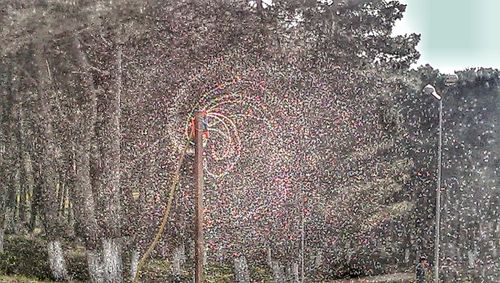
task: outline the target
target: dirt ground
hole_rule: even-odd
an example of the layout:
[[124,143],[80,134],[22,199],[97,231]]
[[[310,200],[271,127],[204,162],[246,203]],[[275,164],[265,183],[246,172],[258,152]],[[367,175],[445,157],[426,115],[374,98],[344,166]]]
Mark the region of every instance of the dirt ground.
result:
[[414,274],[408,273],[396,273],[394,274],[384,275],[380,276],[376,276],[363,278],[349,279],[344,279],[340,280],[330,281],[330,283],[410,283],[414,282],[415,279]]

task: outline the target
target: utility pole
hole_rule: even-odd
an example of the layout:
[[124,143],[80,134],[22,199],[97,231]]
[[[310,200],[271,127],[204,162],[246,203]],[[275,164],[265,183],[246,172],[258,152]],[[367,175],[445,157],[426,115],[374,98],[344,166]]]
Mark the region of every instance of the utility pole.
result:
[[195,283],[203,283],[203,270],[204,252],[203,229],[203,188],[204,184],[203,175],[203,135],[205,130],[204,127],[203,122],[205,114],[201,111],[197,111],[195,115],[194,131],[195,133],[195,155],[194,166],[195,188],[195,246],[196,244],[195,253]]

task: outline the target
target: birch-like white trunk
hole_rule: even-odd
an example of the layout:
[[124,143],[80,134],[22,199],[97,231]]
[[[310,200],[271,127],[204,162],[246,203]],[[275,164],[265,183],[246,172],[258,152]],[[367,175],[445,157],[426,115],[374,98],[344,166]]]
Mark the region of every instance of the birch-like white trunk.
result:
[[[5,187],[1,187],[3,184],[0,187],[0,253],[4,253],[4,245],[5,225]],[[4,148],[0,147],[0,170],[3,170],[2,165],[1,152]],[[0,174],[0,178],[2,177]]]
[[273,275],[273,282],[276,283],[285,283],[286,281],[285,274],[285,270],[283,266],[279,261],[275,261],[273,260],[271,264],[271,267]]
[[234,258],[234,266],[235,282],[240,283],[250,283],[250,275],[247,262],[245,256],[242,256]]
[[404,263],[409,263],[410,259],[410,250],[409,248],[405,248],[404,253]]
[[185,245],[183,244],[177,247],[176,247],[173,253],[172,264],[172,274],[175,275],[180,275],[182,270],[182,267],[185,262],[186,258],[185,251]]
[[104,239],[103,242],[103,258],[104,282],[109,283],[115,283],[122,282],[122,267],[121,246],[116,239]]
[[272,266],[272,251],[271,247],[268,247],[267,252],[267,263],[271,268]]
[[49,265],[54,279],[61,281],[68,279],[68,274],[64,257],[64,255],[60,241],[56,240],[54,241],[50,241],[47,248],[48,252]]
[[208,254],[206,248],[203,252],[203,265],[205,266],[207,264]]
[[293,262],[291,265],[291,271],[289,275],[289,280],[288,282],[298,283],[300,282],[299,277],[299,265],[297,262]]
[[104,282],[103,271],[103,267],[101,258],[101,254],[96,250],[88,250],[87,253],[87,262],[89,274],[91,282],[96,283],[100,283]]
[[314,259],[314,266],[315,270],[316,270],[320,269],[323,263],[323,252],[322,250],[318,250]]
[[474,267],[476,263],[477,258],[479,254],[479,250],[478,249],[475,245],[472,250],[467,251],[468,266],[470,269],[474,268]]
[[138,249],[134,249],[132,253],[131,260],[131,265],[130,270],[131,282],[134,279],[137,272],[138,265],[140,258],[139,250]]
[[5,228],[8,232],[9,233],[17,234],[16,227],[15,215],[15,211],[13,207],[7,206],[5,210]]
[[2,227],[0,227],[0,253],[3,253],[4,251],[4,228]]

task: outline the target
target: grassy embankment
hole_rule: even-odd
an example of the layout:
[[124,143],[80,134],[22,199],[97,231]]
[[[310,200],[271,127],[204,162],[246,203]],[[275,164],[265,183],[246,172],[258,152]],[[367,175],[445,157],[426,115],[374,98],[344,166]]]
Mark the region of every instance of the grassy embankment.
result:
[[[41,238],[10,236],[5,238],[5,252],[0,254],[0,282],[52,282],[47,259],[46,242]],[[70,243],[63,243],[69,276],[72,278],[72,282],[88,282],[89,278],[86,264],[85,251],[83,247]],[[147,264],[142,273],[143,282],[175,282],[170,273],[171,268],[167,261],[153,260]],[[207,283],[221,283],[234,281],[234,276],[230,267],[226,266],[219,266],[207,265],[205,269]],[[269,270],[257,267],[251,270],[251,276],[259,282],[268,282],[270,278]],[[181,277],[179,282],[190,282],[193,274],[185,273]],[[130,254],[124,253],[124,262],[130,263]],[[124,271],[128,271],[130,266],[124,265]],[[124,277],[129,275],[124,272]]]

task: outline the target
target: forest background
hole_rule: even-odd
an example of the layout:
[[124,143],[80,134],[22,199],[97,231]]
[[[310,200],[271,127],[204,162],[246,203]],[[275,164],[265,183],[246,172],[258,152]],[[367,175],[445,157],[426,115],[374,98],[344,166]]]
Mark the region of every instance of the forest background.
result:
[[[8,274],[22,274],[43,279],[118,282],[130,280],[137,270],[137,264],[156,232],[186,139],[185,130],[195,109],[215,109],[223,121],[210,131],[205,199],[207,263],[230,278],[267,276],[276,278],[296,277],[300,256],[304,256],[306,276],[313,281],[411,270],[420,254],[433,255],[437,157],[438,102],[420,91],[426,83],[434,84],[443,98],[444,110],[442,245],[443,277],[465,282],[495,282],[499,277],[498,169],[499,163],[498,129],[500,80],[498,69],[480,68],[457,71],[458,83],[446,87],[444,75],[429,65],[410,69],[420,56],[416,49],[420,35],[392,35],[394,23],[402,18],[406,6],[396,1],[274,1],[269,4],[258,1],[13,1],[1,1],[0,126],[0,272]],[[165,233],[151,258],[165,273],[151,271],[144,276],[158,276],[153,282],[172,276],[190,278],[193,245],[192,156],[188,155],[181,167],[179,185]],[[305,251],[301,253],[301,222],[305,219]]]

